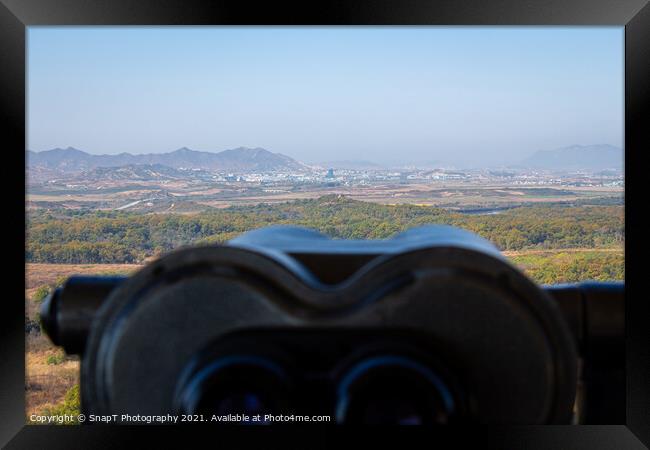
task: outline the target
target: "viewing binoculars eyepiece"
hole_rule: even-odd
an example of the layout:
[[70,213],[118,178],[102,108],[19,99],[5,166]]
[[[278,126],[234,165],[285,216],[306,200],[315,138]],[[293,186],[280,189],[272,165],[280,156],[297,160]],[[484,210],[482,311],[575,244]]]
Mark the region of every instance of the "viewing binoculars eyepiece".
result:
[[53,343],[81,357],[81,407],[84,414],[182,414],[262,416],[262,423],[271,423],[276,415],[331,416],[331,423],[412,424],[484,423],[489,424],[612,424],[625,422],[624,335],[624,283],[586,283],[539,287],[503,256],[490,242],[463,229],[437,225],[415,228],[387,240],[333,240],[313,230],[290,226],[275,226],[248,232],[224,245],[182,248],[152,262],[130,277],[72,277],[43,303],[40,320]]

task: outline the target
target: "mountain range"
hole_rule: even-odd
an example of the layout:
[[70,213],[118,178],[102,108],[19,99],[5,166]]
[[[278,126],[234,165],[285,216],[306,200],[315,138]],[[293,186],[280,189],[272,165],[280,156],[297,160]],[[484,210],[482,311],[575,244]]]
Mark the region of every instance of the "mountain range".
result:
[[616,169],[623,169],[624,157],[623,150],[617,147],[605,144],[599,145],[574,145],[552,150],[541,150],[536,152],[529,157],[522,161],[521,165],[525,167],[544,169],[564,169],[568,170],[585,169],[595,170]]
[[[58,148],[39,152],[27,151],[27,163],[32,179],[52,178],[59,174],[79,174],[92,172],[95,176],[109,175],[105,168],[130,168],[115,174],[111,173],[110,177],[129,178],[129,173],[155,173],[157,177],[174,178],[188,175],[174,172],[179,169],[194,170],[200,169],[233,173],[305,172],[311,170],[310,166],[280,153],[274,153],[262,148],[247,148],[243,147],[217,152],[196,151],[184,147],[168,153],[95,155],[70,147],[64,149]],[[568,170],[623,170],[623,150],[614,146],[604,145],[574,145],[552,150],[540,150],[512,167],[539,169]],[[385,169],[428,168],[441,167],[445,165],[440,161],[380,165],[370,161],[347,160],[326,162],[317,165],[326,168],[368,170]]]
[[309,170],[308,166],[280,153],[273,153],[262,148],[247,148],[243,147],[217,152],[209,152],[192,150],[184,147],[168,153],[140,154],[121,153],[114,155],[94,155],[68,146],[65,150],[60,148],[39,152],[27,151],[27,162],[29,169],[52,170],[64,173],[78,173],[100,168],[142,165],[165,166],[174,169],[207,169],[228,172],[292,172]]

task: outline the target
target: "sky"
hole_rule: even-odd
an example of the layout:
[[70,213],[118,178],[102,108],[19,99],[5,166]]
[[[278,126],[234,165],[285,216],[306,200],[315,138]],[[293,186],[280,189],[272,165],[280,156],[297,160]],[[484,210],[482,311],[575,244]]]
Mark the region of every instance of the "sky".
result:
[[464,165],[513,164],[537,151],[573,145],[608,144],[623,148],[624,104],[624,28],[618,27],[94,27],[29,27],[27,33],[27,149],[38,151],[70,146],[95,154],[169,152],[182,147],[215,152],[238,147],[260,147],[307,162],[366,160],[382,163],[432,161]]

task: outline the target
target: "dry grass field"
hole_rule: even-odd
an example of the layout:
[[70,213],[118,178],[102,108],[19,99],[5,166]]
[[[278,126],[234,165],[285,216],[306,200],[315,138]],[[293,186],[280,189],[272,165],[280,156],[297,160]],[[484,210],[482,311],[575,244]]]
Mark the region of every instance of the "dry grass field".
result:
[[[66,357],[61,349],[54,347],[43,332],[31,332],[26,334],[26,378],[25,382],[26,404],[26,415],[27,419],[32,414],[38,414],[61,403],[67,391],[78,383],[79,361],[76,356]],[[41,303],[33,298],[41,286],[54,286],[64,279],[75,274],[98,275],[126,274],[131,273],[141,266],[124,264],[114,265],[107,264],[99,265],[32,264],[26,264],[26,276],[25,309],[26,320],[38,321],[38,313]]]
[[412,204],[441,207],[486,206],[506,206],[515,203],[551,203],[559,201],[573,201],[589,198],[599,198],[618,195],[622,192],[620,188],[596,187],[585,188],[581,187],[570,187],[570,195],[566,188],[545,188],[549,191],[542,194],[526,188],[504,190],[502,185],[474,185],[462,183],[441,183],[436,185],[426,184],[375,184],[367,186],[340,186],[296,191],[290,190],[262,195],[239,195],[235,197],[226,195],[221,198],[208,198],[194,200],[198,203],[217,208],[232,206],[253,205],[263,202],[268,203],[278,203],[297,200],[314,199],[327,195],[343,195],[351,199],[375,203],[392,205],[397,204]]
[[621,196],[623,191],[621,187],[595,186],[546,186],[540,189],[497,183],[454,181],[410,181],[404,184],[390,181],[364,184],[349,184],[296,186],[290,183],[282,184],[266,189],[254,183],[233,184],[216,187],[207,183],[171,182],[162,184],[154,182],[138,182],[135,186],[127,182],[112,182],[101,184],[104,189],[40,191],[32,189],[28,194],[28,204],[45,203],[71,209],[78,208],[80,204],[92,205],[96,209],[111,210],[148,197],[160,191],[164,191],[174,198],[175,207],[166,212],[172,212],[183,204],[190,203],[199,207],[220,208],[268,203],[279,203],[297,200],[314,199],[328,195],[345,195],[351,199],[384,204],[412,204],[456,208],[460,207],[501,206],[524,203],[544,203]]

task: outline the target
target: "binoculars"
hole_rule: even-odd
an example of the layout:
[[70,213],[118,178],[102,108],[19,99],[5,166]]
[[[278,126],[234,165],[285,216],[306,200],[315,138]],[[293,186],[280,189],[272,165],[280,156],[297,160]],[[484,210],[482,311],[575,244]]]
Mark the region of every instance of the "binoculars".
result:
[[81,409],[87,415],[173,414],[206,417],[210,415],[329,415],[334,423],[385,424],[612,424],[625,422],[624,333],[624,283],[585,283],[540,287],[513,265],[490,242],[470,232],[455,227],[432,225],[412,229],[386,240],[335,240],[309,229],[291,226],[274,226],[245,233],[223,245],[182,248],[152,262],[130,277],[72,277],[42,304],[41,321],[52,342],[81,357]]

